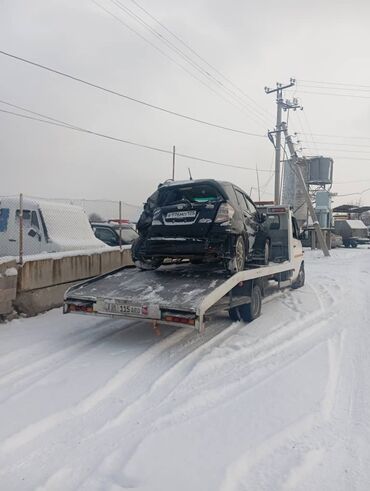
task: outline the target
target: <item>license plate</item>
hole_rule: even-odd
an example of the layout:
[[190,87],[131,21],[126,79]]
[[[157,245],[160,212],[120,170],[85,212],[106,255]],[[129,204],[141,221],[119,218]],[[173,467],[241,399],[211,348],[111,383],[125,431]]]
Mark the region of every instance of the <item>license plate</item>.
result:
[[176,212],[171,212],[167,213],[166,217],[167,219],[180,218],[194,218],[196,215],[196,211],[178,211]]
[[99,299],[97,300],[96,309],[99,313],[100,312],[115,314],[119,314],[137,316],[148,316],[148,310],[147,306],[137,306],[128,304],[123,301],[115,300]]

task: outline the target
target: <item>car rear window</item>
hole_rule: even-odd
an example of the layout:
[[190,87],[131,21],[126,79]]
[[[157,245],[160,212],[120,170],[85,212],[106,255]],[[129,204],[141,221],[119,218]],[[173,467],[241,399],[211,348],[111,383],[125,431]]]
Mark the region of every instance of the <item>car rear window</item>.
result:
[[176,187],[172,187],[167,189],[163,189],[160,191],[159,202],[159,206],[165,206],[170,205],[184,201],[188,201],[192,203],[203,203],[213,201],[218,201],[223,199],[221,194],[214,186],[207,184],[190,185]]

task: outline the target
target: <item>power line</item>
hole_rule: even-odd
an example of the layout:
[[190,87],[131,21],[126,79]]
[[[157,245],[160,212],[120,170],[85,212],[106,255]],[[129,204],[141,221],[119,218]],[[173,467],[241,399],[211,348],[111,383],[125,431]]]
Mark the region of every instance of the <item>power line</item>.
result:
[[79,127],[66,123],[61,120],[48,116],[42,114],[31,110],[22,106],[17,105],[9,102],[8,101],[0,100],[0,103],[11,107],[16,108],[42,118],[44,118],[57,123],[61,126],[67,126],[65,127],[75,128],[79,129]]
[[347,86],[355,87],[370,88],[370,85],[364,85],[352,83],[334,82],[324,81],[306,80],[302,79],[298,79],[298,82],[311,83],[318,84]]
[[[118,142],[154,151],[172,155],[172,150],[156,147],[116,137],[77,126],[65,122],[42,114],[40,119],[36,117],[5,110],[0,108],[0,112],[6,114],[55,126],[92,135]],[[181,153],[176,153],[177,157],[198,161],[215,165],[251,171],[255,172],[255,168],[251,168],[235,164],[230,164]],[[260,169],[259,172],[272,172],[266,169]],[[23,109],[21,110],[28,111],[27,109]]]
[[[368,150],[361,150],[343,149],[337,149],[330,147],[329,149],[325,149],[325,152],[334,152],[337,150],[342,152],[351,153],[358,153],[363,154],[370,153],[370,151]],[[319,150],[315,147],[311,147],[310,146],[306,147],[303,147],[303,149],[314,150],[318,151]]]
[[213,123],[186,115],[137,99],[127,95],[80,78],[61,71],[15,55],[4,51],[0,50],[0,54],[4,55],[13,59],[50,72],[64,77],[105,92],[131,101],[153,109],[154,109],[188,120],[201,124],[237,133],[245,134],[245,135],[265,138],[265,135],[249,132]]
[[[319,137],[339,138],[342,139],[355,139],[366,140],[370,140],[370,137],[360,136],[337,135],[329,134],[328,134],[312,133],[312,135]],[[309,133],[301,132],[296,132],[295,135],[309,135]]]
[[[329,142],[320,142],[322,141],[318,142],[319,145],[330,146],[334,145],[337,146],[347,146],[357,148],[361,147],[370,148],[370,145],[353,143],[347,143]],[[305,140],[300,140],[300,143],[305,143]]]
[[[125,23],[122,19],[96,1],[97,0],[90,0],[96,5],[133,32],[143,39],[167,58],[218,96],[238,109],[241,109],[240,104],[244,104],[236,94],[236,99],[234,94],[225,85],[220,82],[211,74],[190,58],[174,44],[156,30],[131,10],[123,5],[119,0],[110,0],[112,4],[128,15],[145,28],[168,47],[183,59],[187,63],[188,63],[203,76],[207,79],[211,79],[212,82],[216,81],[220,89],[228,92],[228,96],[234,98],[233,100],[227,99],[223,95],[193,73],[188,70],[179,63],[160,48],[146,38],[134,28]],[[257,120],[253,120],[260,124],[262,119],[264,126],[266,123],[259,114],[255,115],[261,119]],[[252,116],[249,107],[248,117]],[[244,106],[243,108],[242,108],[245,113]]]
[[237,86],[234,82],[220,72],[215,66],[211,64],[180,37],[172,31],[164,24],[155,17],[147,10],[135,0],[130,0],[135,5],[171,35],[211,69],[220,76],[237,90],[247,99],[256,106],[256,111],[258,110],[262,117],[266,117],[267,111],[260,109],[260,105],[244,91]]
[[313,85],[299,84],[299,88],[300,87],[311,89],[318,89],[331,90],[359,92],[370,92],[370,87],[369,89],[365,89],[358,87],[357,88],[353,87],[348,87],[348,88],[336,86],[315,85]]
[[234,103],[226,98],[212,87],[193,73],[179,63],[167,53],[157,46],[144,36],[131,26],[123,21],[122,19],[96,1],[97,0],[89,0],[94,4],[104,11],[109,15],[116,20],[151,46],[172,62],[182,70],[199,82],[204,86],[220,97],[225,101],[231,104],[235,107],[239,109]]
[[346,194],[339,194],[336,196],[340,197],[344,197],[357,195],[361,195],[369,191],[370,191],[370,188],[368,188],[359,192],[357,192]]
[[300,93],[315,95],[333,96],[336,97],[348,97],[353,98],[370,99],[370,96],[355,95],[351,94],[341,93],[319,92],[315,91],[311,91],[299,90]]
[[[197,62],[189,56],[175,44],[159,32],[144,20],[141,17],[126,6],[119,0],[109,0],[121,10],[128,15],[145,28],[184,60],[205,77],[215,83],[238,103],[244,107],[246,103],[243,101],[237,93],[228,87]],[[266,115],[261,116],[253,107],[248,107],[249,111],[251,110],[255,111],[255,115],[266,124]],[[251,116],[250,111],[248,115]]]

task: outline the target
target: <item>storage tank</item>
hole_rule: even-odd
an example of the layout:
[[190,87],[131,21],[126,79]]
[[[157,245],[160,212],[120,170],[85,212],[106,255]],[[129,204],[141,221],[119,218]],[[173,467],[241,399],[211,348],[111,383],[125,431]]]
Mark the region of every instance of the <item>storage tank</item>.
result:
[[329,191],[324,190],[322,191],[316,191],[316,202],[315,211],[321,228],[331,228],[331,197]]
[[333,159],[328,157],[318,156],[316,157],[311,157],[307,159],[309,169],[308,176],[308,184],[324,185],[332,183],[333,171]]
[[307,183],[308,173],[308,167],[306,161],[302,160],[300,164],[293,164],[291,160],[284,161],[284,166],[282,190],[282,203],[293,207],[294,213],[299,225],[302,226],[307,220],[307,205],[305,199],[305,195],[303,187],[296,173],[295,166],[300,165],[305,180]]

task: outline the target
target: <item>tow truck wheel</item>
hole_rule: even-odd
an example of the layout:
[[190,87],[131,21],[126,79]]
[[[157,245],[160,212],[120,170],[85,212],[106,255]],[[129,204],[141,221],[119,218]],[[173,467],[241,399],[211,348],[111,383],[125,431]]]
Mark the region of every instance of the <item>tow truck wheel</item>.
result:
[[262,301],[262,294],[261,289],[259,285],[255,285],[252,289],[251,295],[251,299],[250,303],[239,306],[239,313],[242,320],[246,322],[250,322],[257,318],[261,315]]
[[295,289],[303,287],[305,282],[305,272],[304,265],[302,262],[298,276],[296,280],[291,286],[292,289]]
[[239,312],[239,308],[238,307],[234,307],[230,309],[229,310],[229,317],[231,321],[236,322],[240,321],[241,319]]
[[240,306],[229,309],[229,317],[234,323],[241,320],[245,322],[250,322],[257,318],[261,315],[262,301],[262,294],[261,289],[259,285],[255,285],[252,290],[251,295],[251,299],[250,303],[241,305]]
[[353,241],[351,241],[351,247],[353,248],[357,248],[357,244],[358,246],[357,242]]

